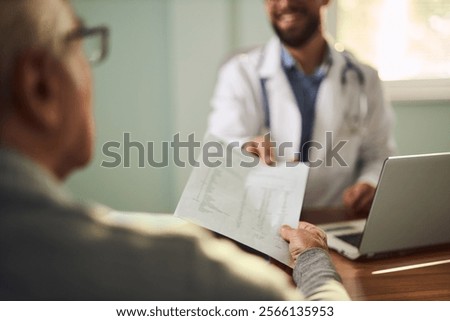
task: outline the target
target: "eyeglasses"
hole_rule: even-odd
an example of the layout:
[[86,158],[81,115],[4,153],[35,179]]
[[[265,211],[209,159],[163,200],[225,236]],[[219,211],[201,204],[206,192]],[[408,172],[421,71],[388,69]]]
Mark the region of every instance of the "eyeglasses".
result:
[[93,64],[97,64],[101,62],[106,58],[108,54],[109,44],[109,30],[106,26],[102,26],[91,28],[81,26],[75,30],[68,35],[66,39],[68,41],[72,41],[78,39],[83,39],[84,51],[89,62]]

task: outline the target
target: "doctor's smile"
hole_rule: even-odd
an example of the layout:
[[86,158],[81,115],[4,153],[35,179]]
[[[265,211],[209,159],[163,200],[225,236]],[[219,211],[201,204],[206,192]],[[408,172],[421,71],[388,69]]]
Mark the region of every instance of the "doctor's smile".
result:
[[303,20],[305,18],[306,14],[302,13],[282,13],[284,14],[280,14],[277,18],[277,21],[279,21],[280,25],[284,25],[287,27],[290,25],[294,25],[299,21]]
[[[280,23],[292,23],[296,22],[297,23],[302,20],[307,19],[309,15],[309,13],[307,9],[303,7],[297,8],[292,7],[288,7],[280,10],[272,9],[268,9],[273,11],[272,12],[273,20],[274,20]],[[294,27],[297,24],[293,24]]]

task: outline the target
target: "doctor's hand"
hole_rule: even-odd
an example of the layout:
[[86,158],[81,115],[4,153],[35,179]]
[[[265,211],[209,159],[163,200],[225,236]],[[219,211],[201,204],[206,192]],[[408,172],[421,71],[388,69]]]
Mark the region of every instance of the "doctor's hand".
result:
[[328,250],[326,233],[321,229],[312,224],[305,222],[299,222],[299,226],[295,229],[289,226],[285,225],[281,227],[280,233],[283,239],[289,243],[289,249],[294,265],[296,264],[296,261],[299,255],[305,251],[312,248],[320,248]]
[[268,135],[263,136],[259,136],[255,137],[252,141],[246,142],[243,147],[244,150],[255,155],[259,157],[261,161],[270,166],[275,165],[276,160],[275,153],[275,148]]
[[353,211],[356,215],[361,216],[368,216],[375,194],[376,188],[370,184],[364,183],[356,183],[356,184],[348,188],[344,191],[343,198],[343,202],[345,206]]

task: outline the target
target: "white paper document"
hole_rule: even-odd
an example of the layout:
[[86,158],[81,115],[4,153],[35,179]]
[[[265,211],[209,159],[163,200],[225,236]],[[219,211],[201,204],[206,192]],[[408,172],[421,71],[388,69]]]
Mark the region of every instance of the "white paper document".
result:
[[243,167],[241,162],[249,159],[239,153],[233,153],[233,160],[227,164],[223,157],[220,167],[208,167],[200,161],[200,166],[194,168],[176,209],[175,216],[186,219],[201,226],[226,236],[255,249],[285,264],[290,266],[290,256],[287,243],[283,240],[279,234],[280,227],[285,224],[295,227],[298,225],[309,168],[302,163],[290,164],[282,163],[273,168],[262,164],[250,167]]

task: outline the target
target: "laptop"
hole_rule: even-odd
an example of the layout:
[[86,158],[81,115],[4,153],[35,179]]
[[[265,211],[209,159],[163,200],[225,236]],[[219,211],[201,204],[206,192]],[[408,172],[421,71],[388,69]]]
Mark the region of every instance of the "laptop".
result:
[[450,153],[392,157],[385,160],[373,202],[367,219],[356,220],[322,225],[318,225],[327,233],[329,248],[333,249],[352,260],[386,255],[401,252],[408,252],[419,248],[450,243]]

